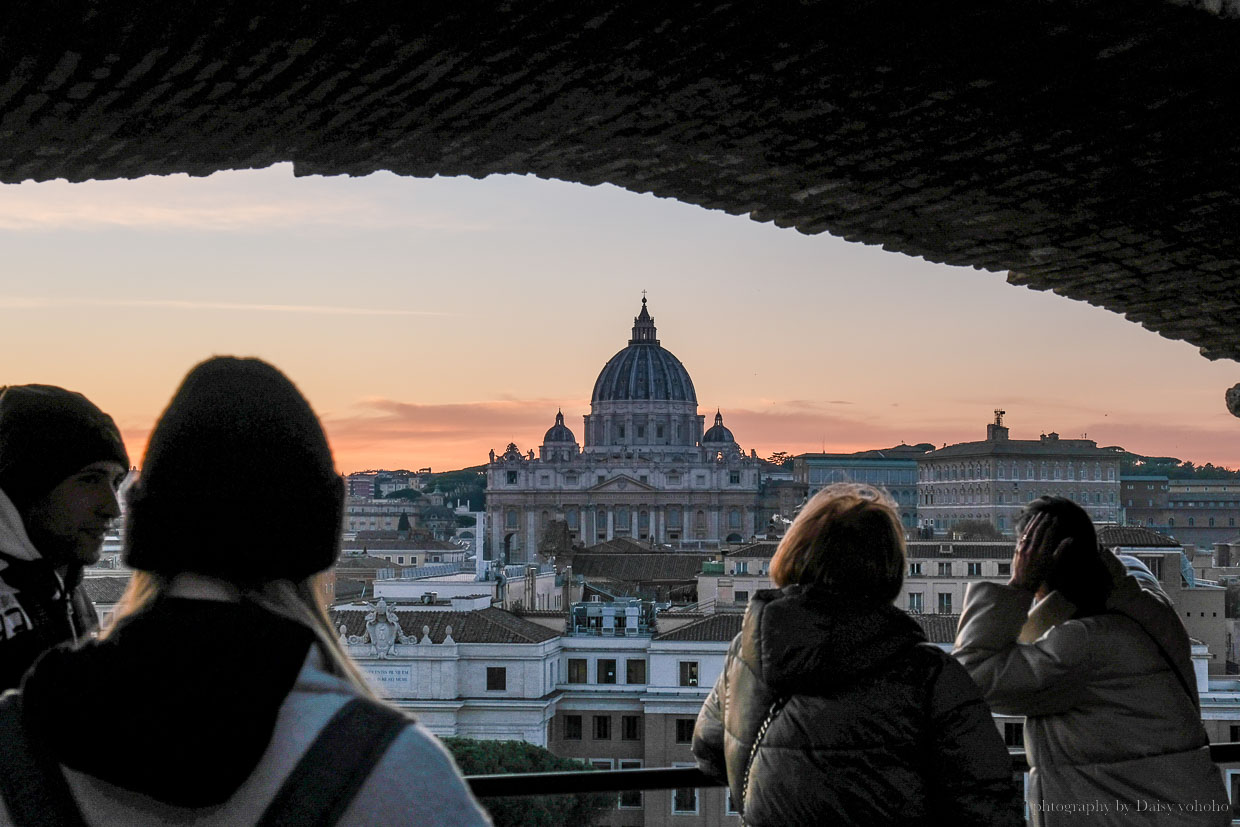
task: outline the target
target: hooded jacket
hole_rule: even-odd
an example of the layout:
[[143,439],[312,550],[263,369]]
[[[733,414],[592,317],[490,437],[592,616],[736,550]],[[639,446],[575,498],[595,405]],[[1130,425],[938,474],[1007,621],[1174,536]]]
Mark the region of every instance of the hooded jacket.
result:
[[[329,719],[357,693],[343,680],[327,673],[310,630],[247,602],[235,604],[164,597],[121,623],[108,637],[73,649],[57,648],[40,660],[22,688],[22,720],[31,740],[43,744],[62,768],[79,810],[90,825],[252,825]],[[427,731],[411,720],[384,754],[340,822],[343,826],[433,824],[481,826],[490,823],[466,788],[449,755]],[[12,823],[0,803],[0,827]]]
[[98,626],[97,615],[82,587],[80,569],[71,571],[64,581],[31,543],[20,515],[8,496],[0,489],[0,691],[17,687],[26,671],[41,654],[59,643],[77,641]]
[[[702,771],[728,782],[734,803],[743,801],[743,818],[747,825],[881,825],[890,824],[1023,825],[1010,759],[980,693],[961,667],[944,651],[926,642],[919,626],[905,613],[888,604],[856,603],[803,586],[757,592],[749,604],[740,633],[730,647],[725,667],[698,718],[692,747]],[[754,755],[747,790],[742,790],[747,763],[755,738],[774,701],[788,699],[772,720]]]
[[[1126,825],[1135,823],[1229,825],[1230,808],[1218,768],[1211,761],[1200,714],[1188,634],[1161,588],[1143,588],[1112,553],[1103,554],[1115,584],[1104,613],[1076,618],[1077,608],[1059,592],[1053,592],[1030,611],[1035,596],[1029,591],[992,583],[972,583],[967,591],[954,651],[996,712],[1026,716],[1025,741],[1031,770],[1028,792],[1031,817],[1037,827],[1057,827],[1065,824]],[[1077,811],[1070,806],[1106,802],[1109,810]]]

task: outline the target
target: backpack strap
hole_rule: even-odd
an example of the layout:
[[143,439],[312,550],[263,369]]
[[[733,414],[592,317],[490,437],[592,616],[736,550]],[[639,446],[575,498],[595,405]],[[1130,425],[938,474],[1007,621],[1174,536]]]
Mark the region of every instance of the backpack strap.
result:
[[55,758],[31,740],[23,724],[21,694],[11,691],[0,695],[0,739],[4,752],[4,768],[0,775],[0,792],[13,824],[19,827],[87,827],[63,773]]
[[291,772],[257,823],[257,827],[331,827],[337,823],[396,737],[413,721],[410,717],[391,707],[371,699],[355,698],[346,703],[330,720]]

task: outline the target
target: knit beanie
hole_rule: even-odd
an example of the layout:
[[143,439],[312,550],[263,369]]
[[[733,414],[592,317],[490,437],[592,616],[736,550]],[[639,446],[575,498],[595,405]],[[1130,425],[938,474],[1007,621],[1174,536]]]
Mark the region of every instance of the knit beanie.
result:
[[297,388],[279,370],[260,360],[217,357],[199,364],[187,375],[151,433],[138,481],[130,487],[127,497],[124,561],[133,568],[168,576],[188,571],[219,577],[244,586],[279,579],[300,580],[332,566],[339,552],[345,492],[319,420]]
[[23,516],[31,505],[85,466],[102,461],[113,461],[128,470],[129,459],[119,431],[113,420],[81,394],[55,386],[31,384],[0,387],[0,487]]

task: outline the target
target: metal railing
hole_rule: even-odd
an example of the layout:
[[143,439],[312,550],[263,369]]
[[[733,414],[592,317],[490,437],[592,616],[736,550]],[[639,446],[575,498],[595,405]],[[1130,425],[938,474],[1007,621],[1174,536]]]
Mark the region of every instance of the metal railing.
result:
[[[510,796],[558,795],[582,793],[721,787],[727,783],[707,775],[695,767],[680,768],[649,768],[614,770],[592,770],[466,776],[466,780],[474,794],[480,798]],[[1210,756],[1216,764],[1240,763],[1240,742],[1210,743]],[[1028,772],[1027,758],[1023,751],[1013,751],[1011,755],[1015,771]]]

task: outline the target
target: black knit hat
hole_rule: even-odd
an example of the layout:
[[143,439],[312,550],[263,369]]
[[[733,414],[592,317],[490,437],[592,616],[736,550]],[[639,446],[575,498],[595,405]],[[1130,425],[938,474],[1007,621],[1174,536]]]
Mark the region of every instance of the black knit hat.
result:
[[220,577],[241,585],[280,579],[299,580],[332,566],[338,555],[344,503],[343,482],[335,470],[328,443],[318,419],[296,387],[279,371],[261,360],[217,357],[197,365],[186,377],[151,434],[138,481],[128,490],[124,558],[129,567],[169,576],[188,571]]
[[113,420],[81,394],[53,386],[32,384],[0,387],[0,487],[23,516],[31,504],[87,465],[102,461],[114,461],[128,470],[129,459],[119,431]]

